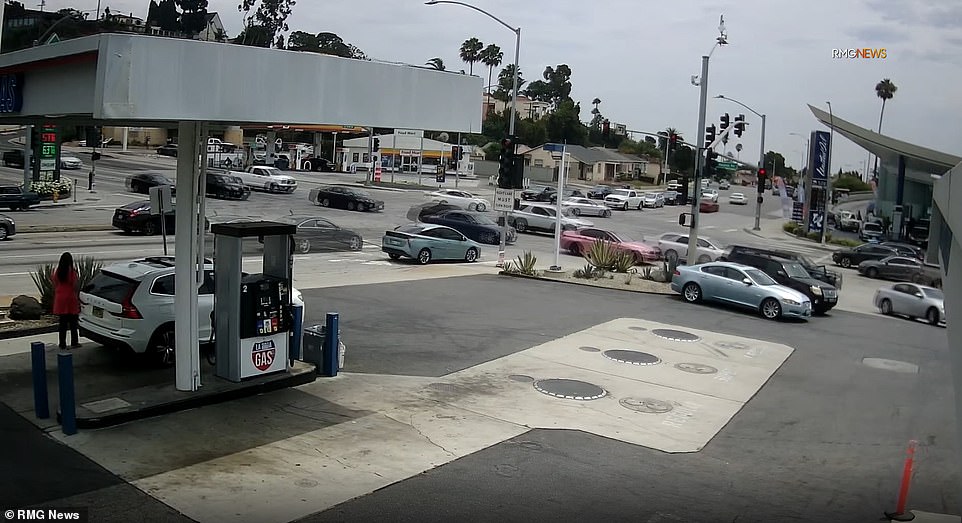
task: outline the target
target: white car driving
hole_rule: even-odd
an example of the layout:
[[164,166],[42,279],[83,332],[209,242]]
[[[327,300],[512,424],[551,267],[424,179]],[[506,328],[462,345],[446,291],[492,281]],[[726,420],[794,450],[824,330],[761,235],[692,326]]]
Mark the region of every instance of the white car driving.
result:
[[286,175],[280,169],[270,166],[262,166],[256,165],[250,167],[244,171],[229,171],[229,176],[234,176],[239,178],[253,190],[260,190],[270,192],[293,193],[297,187],[297,182],[292,176]]
[[606,218],[611,216],[611,210],[601,202],[587,198],[581,197],[573,197],[562,200],[561,204],[563,209],[568,209],[571,215],[577,216],[584,215],[597,216]]
[[[157,364],[166,366],[173,363],[175,347],[174,273],[175,269],[174,257],[150,257],[104,266],[80,292],[81,311],[79,317],[79,330],[81,335],[104,346],[121,348],[139,354],[146,354]],[[208,261],[205,265],[204,283],[198,289],[198,338],[201,345],[212,342],[212,324],[214,276],[213,264]],[[291,288],[292,305],[304,307],[300,291]]]
[[74,170],[83,168],[84,164],[83,164],[82,160],[74,156],[67,154],[61,154],[60,160],[61,168],[64,169],[70,169]]
[[483,198],[476,196],[469,192],[453,189],[443,189],[437,191],[425,193],[425,197],[433,201],[459,206],[465,210],[483,212],[491,208],[490,202]]
[[617,189],[605,197],[604,203],[611,208],[621,209],[626,211],[630,208],[641,210],[643,206],[644,198],[643,193],[639,191],[631,189]]
[[[522,206],[519,210],[511,211],[508,216],[510,226],[514,227],[518,233],[535,230],[543,232],[554,233],[557,221],[557,208],[548,204],[528,204]],[[573,217],[570,212],[563,207],[561,219],[561,230],[572,230],[584,227],[591,227],[595,224],[590,221]]]
[[656,208],[663,207],[665,203],[664,199],[664,195],[661,193],[649,192],[644,195],[643,203],[643,207],[647,207]]
[[739,192],[734,192],[736,193],[731,193],[728,200],[729,204],[736,205],[747,205],[747,198],[744,194]]
[[[687,262],[688,254],[688,245],[689,239],[688,235],[668,232],[661,235],[658,239],[657,245],[661,251],[665,260],[669,260],[673,259]],[[719,247],[706,238],[698,238],[698,256],[695,263],[704,263],[717,260],[721,256],[725,255],[725,250]]]
[[709,200],[713,202],[717,203],[719,198],[719,194],[717,189],[706,189],[708,188],[702,190],[701,199],[704,200]]

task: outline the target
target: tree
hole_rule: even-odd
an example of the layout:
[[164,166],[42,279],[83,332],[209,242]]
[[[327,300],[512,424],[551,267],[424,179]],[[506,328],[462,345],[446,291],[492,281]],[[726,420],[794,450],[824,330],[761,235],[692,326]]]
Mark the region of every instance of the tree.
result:
[[503,53],[500,48],[500,47],[494,44],[490,44],[480,52],[480,61],[485,65],[489,67],[488,82],[488,92],[491,93],[491,80],[493,69],[501,64],[503,57]]
[[[893,98],[896,91],[897,91],[897,87],[890,79],[886,78],[876,84],[875,88],[876,96],[882,100],[882,103],[880,112],[879,127],[878,131],[881,135],[884,112],[886,101]],[[873,171],[877,177],[878,167],[878,158],[876,155]]]
[[434,70],[445,71],[445,66],[442,58],[436,57],[429,60],[425,65],[431,66]]
[[603,120],[599,107],[601,102],[600,98],[597,97],[592,100],[593,108],[591,111],[593,117],[590,123],[590,127],[592,130],[596,130],[600,128],[600,125]]
[[539,80],[531,83],[526,91],[528,96],[536,100],[551,103],[553,108],[557,108],[561,102],[570,99],[570,94],[572,86],[570,80],[572,73],[568,65],[561,64],[554,68],[547,66],[543,73],[543,80]]
[[470,38],[463,43],[460,49],[460,58],[469,65],[469,74],[473,74],[473,64],[479,61],[481,56],[480,54],[485,45],[477,38]]
[[[499,74],[496,90],[493,95],[496,99],[503,101],[508,101],[513,91],[513,84],[514,64],[508,64]],[[521,91],[526,82],[523,78],[523,72],[519,67],[518,80],[518,89]]]
[[580,105],[569,99],[560,103],[556,108],[546,119],[546,133],[547,141],[559,143],[566,141],[570,144],[584,145],[588,143],[588,131],[580,119]]
[[[277,35],[289,29],[287,21],[297,0],[242,0],[237,9],[244,14],[244,24],[245,28],[242,32],[243,38],[239,43],[246,45],[255,45],[268,47],[275,42]],[[258,31],[250,31],[254,27],[260,27]],[[266,45],[262,44],[266,39]],[[252,42],[257,41],[260,45]]]
[[293,31],[288,39],[288,44],[287,49],[305,52],[311,52],[348,58],[362,59],[366,58],[363,52],[351,44],[345,43],[337,34],[328,32],[323,32],[316,35],[300,31]]
[[[162,0],[155,2],[152,0],[148,8],[147,25],[158,27],[163,31],[180,32],[182,28],[180,19],[181,15],[174,0]],[[109,15],[106,10],[104,15],[105,19],[110,19]]]
[[206,29],[208,16],[208,0],[175,0],[175,4],[181,11],[180,20],[181,30],[185,33],[192,35],[196,35]]

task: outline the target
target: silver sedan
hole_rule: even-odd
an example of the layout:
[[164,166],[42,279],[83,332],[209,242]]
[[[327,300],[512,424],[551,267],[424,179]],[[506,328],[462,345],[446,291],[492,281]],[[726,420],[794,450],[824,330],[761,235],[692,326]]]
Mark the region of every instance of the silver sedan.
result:
[[571,214],[576,216],[581,215],[607,217],[611,217],[611,210],[605,205],[599,201],[581,197],[571,197],[561,201],[562,207],[570,210]]
[[911,319],[924,318],[932,325],[938,325],[946,320],[944,306],[944,296],[941,290],[930,287],[909,283],[897,283],[879,288],[874,295],[874,305],[885,315],[897,314],[907,316]]

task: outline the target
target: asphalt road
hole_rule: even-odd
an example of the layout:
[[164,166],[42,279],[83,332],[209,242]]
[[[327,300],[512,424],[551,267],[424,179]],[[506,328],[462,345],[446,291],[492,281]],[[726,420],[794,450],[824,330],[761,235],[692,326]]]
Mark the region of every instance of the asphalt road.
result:
[[[539,521],[562,520],[621,521],[873,521],[894,506],[905,447],[909,438],[922,441],[910,498],[912,509],[949,513],[958,512],[951,382],[945,333],[942,328],[839,311],[807,322],[771,323],[749,314],[708,306],[690,306],[673,297],[644,296],[541,282],[481,276],[434,281],[313,290],[304,294],[308,301],[339,312],[352,372],[441,376],[610,319],[628,316],[784,343],[797,349],[761,391],[700,453],[667,454],[575,431],[536,430],[308,518],[303,521]],[[918,374],[905,374],[868,367],[861,362],[866,357],[893,359],[919,365]]]

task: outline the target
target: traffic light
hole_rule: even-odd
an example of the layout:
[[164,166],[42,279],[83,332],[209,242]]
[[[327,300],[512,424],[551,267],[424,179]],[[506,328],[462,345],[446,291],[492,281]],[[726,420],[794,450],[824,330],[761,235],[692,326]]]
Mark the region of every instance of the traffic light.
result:
[[505,189],[514,189],[514,179],[515,141],[513,136],[508,136],[501,141],[502,151],[499,160],[499,166],[498,187]]
[[760,194],[764,193],[766,184],[767,170],[764,168],[759,168],[757,174],[757,192]]
[[717,169],[718,163],[717,158],[718,154],[711,149],[707,149],[706,152],[705,162],[705,166],[703,174],[703,177],[707,178],[712,177],[717,173]]
[[744,132],[745,118],[745,114],[739,114],[735,119],[735,124],[734,132],[736,136],[740,138]]
[[714,141],[715,141],[716,137],[716,128],[714,124],[706,128],[706,132],[705,139],[706,141],[705,146],[709,148]]
[[674,133],[670,133],[669,136],[668,142],[669,146],[670,149],[674,149],[676,147],[677,143],[678,136]]
[[726,113],[720,117],[720,131],[724,131],[725,130],[729,127],[730,123],[730,114]]
[[602,123],[602,135],[607,138],[610,134],[610,124],[609,120],[605,119]]
[[380,140],[377,136],[373,138],[372,146],[372,150],[375,152],[379,151],[380,144]]

